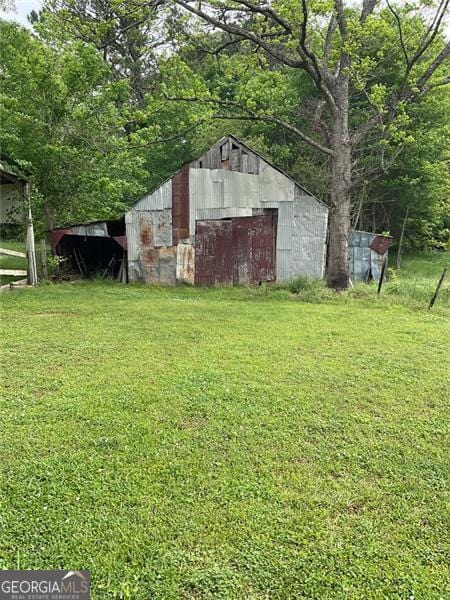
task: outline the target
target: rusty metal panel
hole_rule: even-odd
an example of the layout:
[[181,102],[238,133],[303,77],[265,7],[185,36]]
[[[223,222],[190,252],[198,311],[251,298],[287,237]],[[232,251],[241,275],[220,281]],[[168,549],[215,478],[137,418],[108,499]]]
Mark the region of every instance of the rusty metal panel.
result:
[[[171,209],[144,211],[137,211],[132,208],[125,216],[125,221],[128,246],[128,257],[129,277],[130,281],[142,280],[149,282],[175,283],[176,257],[176,248],[172,249],[172,232]],[[169,249],[168,255],[160,250]]]
[[233,232],[233,280],[235,284],[256,284],[265,281],[271,281],[275,280],[274,263],[274,241],[273,220],[271,215],[237,218],[232,218]]
[[136,217],[135,224],[138,228],[138,235],[137,240],[138,248],[156,247],[167,246],[172,246],[172,218],[170,209],[163,210],[143,211],[136,211]]
[[371,249],[380,255],[384,255],[391,245],[393,241],[393,238],[389,236],[375,235],[372,241],[369,246]]
[[188,243],[179,243],[177,247],[177,255],[176,278],[178,282],[193,284],[195,283],[195,249],[193,245]]
[[56,247],[60,240],[67,234],[71,235],[71,228],[66,228],[64,229],[60,229],[52,230],[50,233],[50,239],[51,245],[53,252],[56,252]]
[[159,267],[158,276],[156,281],[164,284],[175,285],[176,281],[176,268],[177,248],[174,246],[170,247],[161,247],[159,250]]
[[213,220],[209,221],[197,221],[196,228],[195,257],[195,284],[200,285],[231,285],[233,282],[233,267],[232,246],[233,236],[231,220]]
[[131,268],[136,275],[138,280],[142,280],[148,283],[157,283],[170,284],[174,285],[176,282],[176,247],[164,247],[157,248],[151,247],[146,247],[141,249],[139,260],[131,264]]
[[184,167],[173,177],[172,184],[172,209],[173,221],[172,230],[173,244],[176,245],[180,239],[181,240],[189,238],[189,167]]
[[125,250],[127,250],[127,239],[126,235],[122,236],[113,236],[113,239]]
[[[250,216],[253,210],[259,209],[276,208],[278,212],[276,247],[277,254],[283,251],[283,255],[276,263],[277,279],[287,279],[302,274],[312,278],[319,278],[323,276],[325,264],[327,223],[328,208],[307,194],[290,179],[263,161],[261,175],[257,176],[237,172],[220,170],[190,169],[190,238],[194,242],[196,221],[210,219]],[[223,182],[223,188],[214,188],[214,182]]]
[[195,283],[204,285],[229,284],[254,284],[264,281],[270,281],[275,279],[274,265],[274,241],[273,220],[271,215],[260,215],[262,216],[234,218],[226,220],[197,221],[197,227],[195,253]]

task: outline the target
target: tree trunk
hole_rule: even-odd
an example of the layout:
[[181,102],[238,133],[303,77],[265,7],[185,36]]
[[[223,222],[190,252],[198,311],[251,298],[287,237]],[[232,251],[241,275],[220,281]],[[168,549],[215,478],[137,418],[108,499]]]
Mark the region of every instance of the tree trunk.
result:
[[351,185],[352,155],[350,137],[348,127],[348,80],[344,78],[339,82],[338,97],[338,110],[332,121],[332,148],[334,153],[331,160],[331,202],[329,214],[329,236],[327,274],[327,285],[336,290],[342,290],[348,288],[349,281],[348,239],[351,221]]
[[50,231],[54,228],[54,221],[53,212],[50,206],[46,200],[44,200],[43,205],[45,215],[47,224],[47,228],[49,232]]

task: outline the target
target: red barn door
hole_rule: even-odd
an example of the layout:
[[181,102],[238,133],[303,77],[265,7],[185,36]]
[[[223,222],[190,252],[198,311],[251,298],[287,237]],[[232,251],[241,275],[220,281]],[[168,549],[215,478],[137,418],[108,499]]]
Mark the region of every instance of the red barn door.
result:
[[195,271],[195,283],[201,285],[230,284],[257,284],[264,281],[275,280],[274,248],[274,234],[273,219],[271,215],[263,215],[251,217],[238,217],[230,219],[197,221],[196,228]]

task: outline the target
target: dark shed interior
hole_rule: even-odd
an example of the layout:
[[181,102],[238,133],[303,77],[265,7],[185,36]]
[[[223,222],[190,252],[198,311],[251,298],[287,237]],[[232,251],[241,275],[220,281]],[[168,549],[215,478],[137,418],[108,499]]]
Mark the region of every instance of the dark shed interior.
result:
[[86,277],[116,278],[126,282],[126,243],[124,218],[116,221],[106,221],[74,226],[53,230],[52,235],[52,243],[54,254],[64,257],[64,261],[61,265],[62,273],[71,277],[81,276]]

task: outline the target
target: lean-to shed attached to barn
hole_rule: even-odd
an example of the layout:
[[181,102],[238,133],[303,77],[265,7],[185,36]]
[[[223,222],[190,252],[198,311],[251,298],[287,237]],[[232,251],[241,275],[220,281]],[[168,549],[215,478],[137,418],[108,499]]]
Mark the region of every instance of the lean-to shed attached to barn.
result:
[[134,205],[125,215],[129,280],[171,284],[186,282],[193,284],[253,284],[265,281],[286,280],[302,275],[312,278],[323,278],[325,265],[328,208],[291,178],[232,135],[221,139],[202,156],[187,165]]

